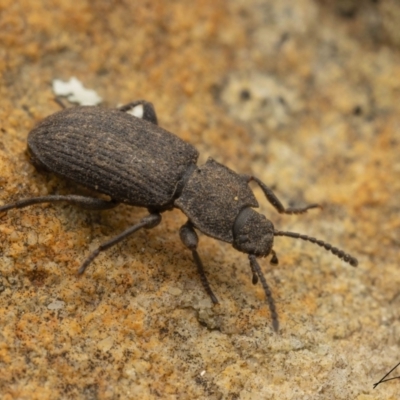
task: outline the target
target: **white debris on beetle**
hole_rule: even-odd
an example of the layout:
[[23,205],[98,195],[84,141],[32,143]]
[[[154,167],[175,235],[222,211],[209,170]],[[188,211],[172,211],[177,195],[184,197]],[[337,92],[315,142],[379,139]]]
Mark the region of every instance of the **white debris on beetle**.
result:
[[58,79],[54,79],[52,83],[53,91],[56,96],[63,96],[67,97],[68,101],[79,104],[84,106],[95,105],[101,103],[102,99],[94,90],[84,88],[83,84],[75,77],[71,77],[69,81],[65,82]]
[[144,110],[143,106],[144,105],[140,104],[127,111],[127,113],[132,115],[138,118],[143,118]]

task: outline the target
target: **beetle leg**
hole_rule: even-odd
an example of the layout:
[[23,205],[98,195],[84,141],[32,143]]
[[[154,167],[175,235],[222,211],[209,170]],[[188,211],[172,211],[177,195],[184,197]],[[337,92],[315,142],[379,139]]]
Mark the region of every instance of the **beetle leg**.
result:
[[323,208],[318,204],[312,204],[307,206],[301,207],[293,207],[285,208],[277,197],[272,190],[261,181],[257,178],[252,176],[248,177],[247,175],[248,182],[255,181],[259,185],[267,199],[274,207],[279,213],[288,214],[300,214],[305,212],[310,209],[317,208]]
[[130,227],[118,235],[107,241],[103,243],[94,251],[90,254],[82,264],[78,271],[79,274],[83,274],[86,269],[93,260],[103,251],[113,246],[123,240],[130,235],[143,228],[148,229],[154,228],[156,226],[161,222],[161,215],[157,213],[152,213],[143,218],[140,222]]
[[279,263],[279,261],[275,251],[273,250],[271,250],[272,257],[271,258],[270,263],[273,265],[278,265]]
[[268,285],[260,267],[258,263],[255,255],[249,255],[250,264],[253,274],[253,284],[254,282],[254,275],[257,275],[260,280],[266,296],[271,315],[272,319],[273,327],[277,333],[279,329],[279,322],[275,304],[271,291]]
[[254,267],[253,263],[250,262],[250,266],[252,271],[252,284],[255,285],[258,283],[258,277],[256,269]]
[[61,98],[56,96],[53,100],[62,108],[60,109],[66,109],[66,107],[64,103],[62,102]]
[[153,104],[144,100],[138,100],[119,107],[118,108],[119,111],[126,112],[136,117],[141,118],[154,124],[158,126],[157,116]]
[[[258,272],[255,266],[254,262],[250,262],[250,266],[252,271],[252,284],[255,285],[258,283]],[[275,251],[273,250],[271,250],[272,257],[270,261],[271,264],[274,265],[278,265],[279,262]]]
[[198,270],[200,277],[202,285],[214,304],[218,304],[219,303],[210,286],[206,276],[202,262],[199,256],[197,251],[198,241],[198,237],[191,223],[188,222],[180,228],[180,237],[183,243],[188,249],[192,251],[192,255]]
[[43,203],[49,203],[65,201],[66,202],[86,209],[99,210],[109,209],[117,206],[119,204],[117,202],[104,200],[99,198],[76,195],[50,195],[48,196],[36,197],[20,200],[0,207],[0,212],[8,211],[8,210],[16,208],[23,208],[31,205]]

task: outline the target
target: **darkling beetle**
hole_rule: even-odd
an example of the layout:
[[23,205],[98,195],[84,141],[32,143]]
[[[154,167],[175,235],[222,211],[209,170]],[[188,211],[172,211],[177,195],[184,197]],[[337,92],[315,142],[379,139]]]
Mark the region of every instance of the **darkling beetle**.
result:
[[320,206],[315,204],[303,207],[285,208],[270,188],[254,176],[240,175],[210,158],[202,167],[196,165],[199,153],[194,147],[158,126],[157,118],[153,105],[146,101],[140,100],[115,109],[108,109],[91,106],[79,106],[62,110],[44,119],[28,135],[28,154],[33,165],[40,170],[46,170],[100,193],[110,196],[109,201],[98,198],[78,195],[52,195],[25,199],[0,207],[0,212],[35,204],[64,201],[85,208],[94,210],[111,209],[120,203],[147,208],[149,212],[142,220],[101,245],[86,258],[77,272],[82,274],[99,253],[113,246],[140,229],[152,229],[160,223],[162,212],[178,207],[188,217],[188,221],[180,228],[180,237],[183,243],[191,252],[199,273],[202,285],[214,304],[219,303],[210,286],[197,250],[198,240],[195,228],[213,238],[232,244],[234,248],[248,255],[254,285],[260,280],[267,299],[275,331],[279,330],[278,317],[272,294],[256,258],[271,255],[271,264],[279,264],[273,246],[274,236],[286,236],[311,242],[324,248],[353,266],[359,264],[355,258],[323,241],[301,234],[276,230],[268,219],[254,210],[259,205],[248,184],[251,180],[258,184],[268,200],[280,214],[299,214]]

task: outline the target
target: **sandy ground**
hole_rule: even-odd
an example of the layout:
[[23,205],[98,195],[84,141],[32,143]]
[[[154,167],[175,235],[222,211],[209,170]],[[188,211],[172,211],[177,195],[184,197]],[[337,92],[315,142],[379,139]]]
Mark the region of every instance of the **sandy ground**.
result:
[[261,210],[278,229],[296,231],[326,240],[357,257],[360,265],[355,269],[312,243],[277,237],[274,246],[281,264],[273,267],[266,258],[260,261],[277,304],[281,327],[279,334],[274,333],[261,286],[253,286],[247,257],[227,245],[202,235],[199,249],[210,282],[221,303],[214,307],[204,292],[190,254],[179,240],[178,229],[186,220],[178,210],[164,214],[163,223],[151,231],[142,231],[101,255],[80,279],[75,272],[86,255],[100,244],[139,220],[147,211],[122,205],[114,210],[90,212],[65,204],[36,206],[2,215],[0,229],[0,391],[2,399],[321,399],[399,399],[400,381],[386,382],[374,389],[372,385],[400,360],[400,254],[400,156],[400,7],[398,1],[367,1],[259,0],[138,1],[0,0],[0,200],[3,205],[17,199],[56,193],[76,193],[76,187],[53,176],[40,174],[26,161],[26,138],[35,123],[59,109],[51,89],[53,79],[68,80],[73,75],[104,98],[103,106],[111,107],[144,97],[156,105],[160,125],[199,148],[201,164],[211,157],[240,173],[253,174],[273,188],[284,204],[294,205],[318,202],[324,207],[301,216],[278,215],[254,185]]

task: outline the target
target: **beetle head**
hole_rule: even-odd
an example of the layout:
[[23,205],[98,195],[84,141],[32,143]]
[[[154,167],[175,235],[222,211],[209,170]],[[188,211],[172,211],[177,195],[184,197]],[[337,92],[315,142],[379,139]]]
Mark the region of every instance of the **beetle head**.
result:
[[233,228],[233,247],[239,251],[257,256],[266,256],[270,254],[273,246],[274,232],[274,225],[263,215],[258,213],[251,208],[244,208],[239,214],[235,221]]

